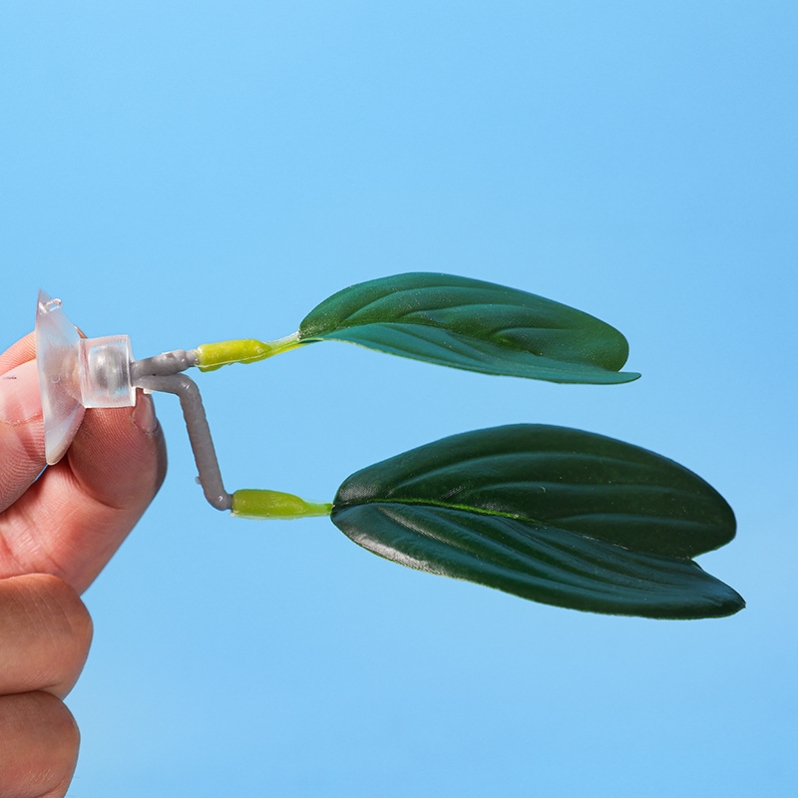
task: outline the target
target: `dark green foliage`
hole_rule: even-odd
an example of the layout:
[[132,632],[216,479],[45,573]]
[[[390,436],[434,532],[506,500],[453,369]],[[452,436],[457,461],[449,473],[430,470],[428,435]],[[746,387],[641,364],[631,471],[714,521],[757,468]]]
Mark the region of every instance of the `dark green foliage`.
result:
[[300,324],[299,340],[304,343],[322,340],[346,341],[393,354],[477,372],[531,378],[564,383],[624,383],[640,377],[634,372],[619,373],[628,356],[628,343],[619,331],[590,315],[536,295],[482,281],[444,274],[410,273],[365,282],[340,291],[317,306]]
[[371,466],[346,479],[333,503],[332,519],[352,540],[380,555],[410,567],[485,584],[533,600],[582,610],[663,618],[696,618],[730,615],[745,606],[737,592],[706,573],[689,558],[731,541],[736,528],[733,513],[722,497],[702,479],[676,463],[645,450],[603,436],[552,426],[518,425],[478,431],[450,437]]

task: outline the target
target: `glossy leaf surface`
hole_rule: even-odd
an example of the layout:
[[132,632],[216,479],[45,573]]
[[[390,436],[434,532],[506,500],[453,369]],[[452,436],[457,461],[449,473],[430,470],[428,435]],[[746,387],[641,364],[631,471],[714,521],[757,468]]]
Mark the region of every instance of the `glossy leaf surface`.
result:
[[721,496],[703,480],[677,464],[645,450],[598,435],[558,427],[519,425],[464,433],[419,448],[364,469],[343,482],[333,504],[332,519],[353,541],[384,557],[418,569],[484,584],[533,600],[582,610],[663,618],[691,618],[729,615],[744,607],[743,599],[732,589],[705,572],[688,558],[728,542],[736,531],[733,513]]
[[486,373],[531,378],[564,383],[624,383],[640,377],[634,372],[619,373],[628,356],[628,343],[619,331],[590,315],[536,295],[482,281],[444,274],[410,273],[364,282],[340,291],[317,306],[300,324],[299,341],[306,343],[321,340],[345,341],[394,354],[456,368]]

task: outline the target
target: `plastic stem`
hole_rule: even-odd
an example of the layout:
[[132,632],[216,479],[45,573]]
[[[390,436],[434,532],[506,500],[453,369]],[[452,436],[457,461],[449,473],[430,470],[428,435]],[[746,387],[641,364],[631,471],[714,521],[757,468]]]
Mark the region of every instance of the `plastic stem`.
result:
[[199,475],[199,479],[206,498],[211,505],[220,510],[232,509],[232,496],[225,490],[209,426],[198,387],[190,378],[183,374],[141,376],[133,384],[144,389],[173,393],[179,397]]

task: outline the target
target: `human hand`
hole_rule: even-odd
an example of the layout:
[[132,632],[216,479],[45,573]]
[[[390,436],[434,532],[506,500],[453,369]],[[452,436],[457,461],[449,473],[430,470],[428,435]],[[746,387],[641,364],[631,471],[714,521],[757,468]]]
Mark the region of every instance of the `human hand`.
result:
[[139,393],[135,409],[89,410],[63,461],[45,469],[44,434],[32,335],[26,336],[0,356],[0,794],[5,798],[58,798],[66,793],[77,760],[78,734],[73,718],[61,701],[76,682],[85,661],[91,638],[91,620],[79,596],[96,577],[146,509],[163,481],[166,468],[165,446],[150,397]]

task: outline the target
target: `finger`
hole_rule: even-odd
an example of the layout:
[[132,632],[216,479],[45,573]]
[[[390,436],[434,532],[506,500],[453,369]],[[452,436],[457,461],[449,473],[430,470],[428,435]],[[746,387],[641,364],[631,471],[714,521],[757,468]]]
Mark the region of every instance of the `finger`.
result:
[[34,333],[31,332],[16,342],[4,352],[0,356],[0,374],[3,374],[22,363],[35,359],[35,344]]
[[77,760],[79,744],[79,731],[72,715],[62,702],[49,693],[33,692],[0,697],[0,794],[6,798],[63,798],[69,786]]
[[[35,360],[27,360],[0,374],[0,512],[12,504],[32,483],[45,466],[43,421],[38,379]],[[4,358],[8,362],[14,359]]]
[[38,691],[48,692],[59,698],[64,698],[74,685],[85,663],[92,637],[92,623],[87,610],[74,589],[58,578],[43,574],[33,574],[0,580],[0,695]]
[[[26,572],[45,572],[59,575],[79,590],[84,590],[93,580],[140,517],[164,479],[166,464],[165,446],[151,400],[139,393],[135,409],[88,410],[66,458],[46,471],[33,487],[27,490],[43,467],[43,431],[40,413],[31,415],[30,406],[39,411],[38,382],[34,385],[34,341],[31,333],[0,355],[0,511],[21,496],[5,513],[0,513],[0,578]],[[12,423],[1,421],[3,406]],[[3,403],[4,390],[11,397]]]
[[55,466],[49,467],[19,500],[0,515],[0,577],[32,572],[44,572],[58,575],[80,592],[86,589],[114,553],[146,509],[163,481],[166,469],[166,452],[162,432],[155,416],[152,398],[138,391],[136,407],[109,410],[89,409],[65,458]]

